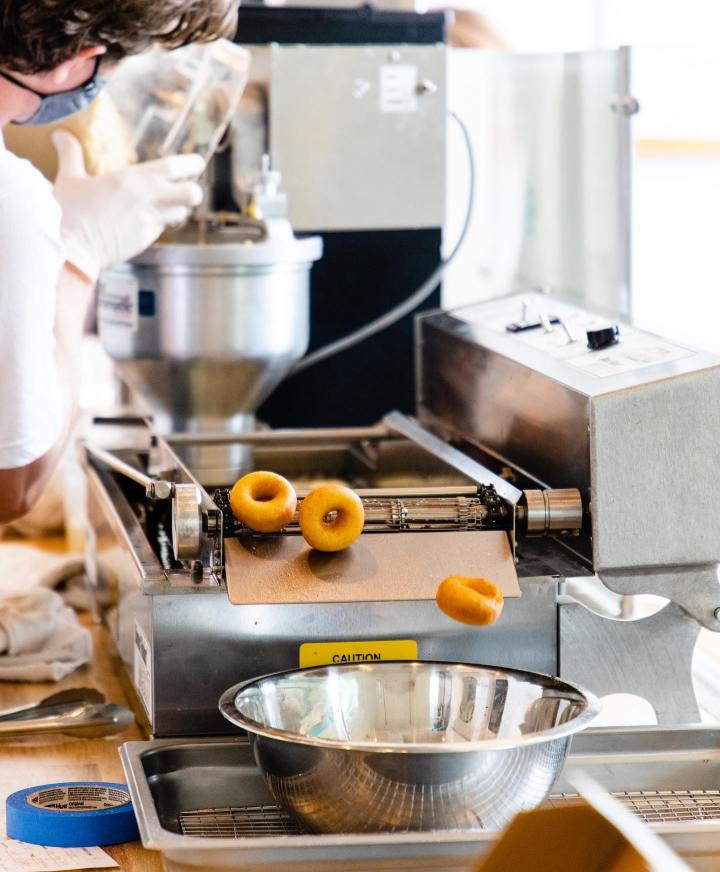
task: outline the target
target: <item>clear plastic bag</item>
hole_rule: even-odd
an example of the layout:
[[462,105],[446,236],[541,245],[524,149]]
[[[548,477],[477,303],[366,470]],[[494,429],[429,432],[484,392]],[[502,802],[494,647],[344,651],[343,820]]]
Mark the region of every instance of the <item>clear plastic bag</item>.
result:
[[123,60],[110,79],[107,89],[128,130],[135,159],[141,162],[172,154],[196,153],[208,160],[216,149],[238,105],[248,78],[250,55],[248,51],[226,40],[219,40],[208,44],[193,44],[170,52],[157,48]]

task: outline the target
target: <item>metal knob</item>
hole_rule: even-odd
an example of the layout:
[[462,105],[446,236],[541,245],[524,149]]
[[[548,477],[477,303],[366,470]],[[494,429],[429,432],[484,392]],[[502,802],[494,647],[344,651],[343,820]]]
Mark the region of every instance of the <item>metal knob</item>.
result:
[[618,343],[620,338],[620,328],[616,323],[606,327],[587,331],[588,348],[592,350],[602,350]]
[[434,94],[438,92],[438,87],[436,83],[429,79],[424,79],[418,82],[416,90],[418,94]]

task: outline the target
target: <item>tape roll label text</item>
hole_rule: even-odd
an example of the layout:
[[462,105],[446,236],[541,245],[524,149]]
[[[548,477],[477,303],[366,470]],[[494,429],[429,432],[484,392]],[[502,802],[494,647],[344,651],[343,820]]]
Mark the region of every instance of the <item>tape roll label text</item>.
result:
[[125,791],[114,787],[101,785],[59,785],[35,791],[27,795],[26,800],[28,804],[39,808],[56,811],[95,811],[119,807],[130,802],[130,795]]

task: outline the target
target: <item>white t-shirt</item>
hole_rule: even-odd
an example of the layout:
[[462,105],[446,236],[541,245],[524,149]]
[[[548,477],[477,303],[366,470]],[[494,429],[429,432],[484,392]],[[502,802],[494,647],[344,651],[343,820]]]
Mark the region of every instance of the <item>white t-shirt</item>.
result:
[[27,161],[19,158],[7,150],[0,134],[0,469],[17,468],[28,464],[45,454],[59,438],[63,424],[63,403],[54,356],[54,327],[58,280],[64,257],[60,234],[60,208],[52,193],[51,184]]

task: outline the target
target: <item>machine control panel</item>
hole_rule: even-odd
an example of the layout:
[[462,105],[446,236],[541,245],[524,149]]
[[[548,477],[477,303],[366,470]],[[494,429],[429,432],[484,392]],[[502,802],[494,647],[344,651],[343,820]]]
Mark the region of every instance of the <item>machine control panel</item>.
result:
[[544,293],[534,291],[502,298],[452,313],[479,331],[507,339],[540,352],[550,361],[570,368],[577,373],[597,379],[598,390],[603,390],[600,385],[619,375],[632,376],[649,367],[697,358],[697,352],[626,324],[619,325],[605,316],[595,314]]

